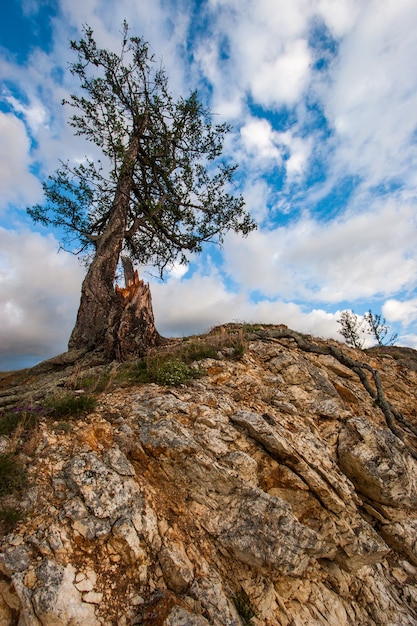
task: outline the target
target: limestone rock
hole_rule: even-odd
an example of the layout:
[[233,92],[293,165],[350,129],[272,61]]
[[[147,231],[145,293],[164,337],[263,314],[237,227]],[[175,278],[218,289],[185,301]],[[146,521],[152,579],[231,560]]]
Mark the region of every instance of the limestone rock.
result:
[[73,565],[62,566],[51,560],[46,560],[36,569],[36,576],[40,585],[34,589],[31,596],[31,603],[36,616],[42,626],[66,626],[70,624],[77,626],[88,624],[94,626],[100,623],[95,619],[94,609],[86,603],[81,602],[81,595],[74,585],[75,571]]
[[[331,342],[300,336],[283,326],[254,329],[246,337],[247,348],[239,360],[235,348],[221,344],[217,356],[194,364],[201,377],[177,388],[146,384],[110,388],[99,396],[94,413],[71,421],[71,431],[57,430],[48,418],[40,421],[32,455],[21,453],[31,480],[30,492],[21,496],[24,518],[11,533],[2,535],[0,555],[0,626],[136,626],[331,626],[414,626],[417,622],[417,491],[415,369],[407,369],[408,352],[398,361],[379,351],[368,354]],[[63,386],[79,374],[60,361],[59,377],[41,368],[33,374],[46,377],[37,389],[27,378],[24,397]],[[245,329],[231,325],[219,333],[234,333],[244,339]],[[0,399],[7,404],[21,392],[15,389]],[[3,436],[0,449],[9,450],[14,441]]]
[[359,492],[376,502],[392,506],[401,505],[413,509],[417,509],[417,462],[407,451],[403,443],[388,430],[376,427],[365,418],[351,418],[340,433],[338,452],[342,470],[352,481]]
[[171,543],[168,547],[161,550],[158,555],[159,562],[161,566],[165,581],[169,589],[177,593],[183,593],[188,589],[192,582],[194,577],[193,566],[188,557],[182,545]]
[[176,606],[172,610],[168,616],[165,621],[165,626],[208,626],[209,622],[205,618],[200,615],[191,614],[182,607]]
[[79,491],[88,509],[99,519],[115,517],[121,510],[132,505],[139,496],[138,484],[131,478],[122,478],[120,474],[110,468],[93,452],[79,454],[72,458],[67,469],[68,477]]

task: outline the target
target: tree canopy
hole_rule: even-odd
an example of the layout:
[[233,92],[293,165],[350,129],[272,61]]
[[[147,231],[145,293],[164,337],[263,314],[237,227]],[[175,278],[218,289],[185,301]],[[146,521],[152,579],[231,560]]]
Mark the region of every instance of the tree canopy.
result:
[[[139,38],[129,36],[128,26],[124,22],[120,54],[98,47],[91,28],[84,27],[84,39],[70,42],[71,48],[78,53],[78,61],[70,65],[70,72],[79,79],[83,94],[73,94],[64,102],[76,110],[70,121],[76,135],[82,135],[101,149],[104,160],[95,162],[87,158],[79,165],[64,163],[43,185],[47,202],[27,210],[35,221],[63,229],[65,234],[63,243],[77,252],[95,251],[97,242],[108,225],[123,168],[129,165],[131,181],[126,216],[123,250],[135,262],[154,265],[162,273],[166,266],[177,260],[186,262],[185,252],[201,252],[203,242],[215,241],[221,243],[225,232],[232,230],[246,235],[256,226],[245,211],[243,197],[230,194],[232,178],[237,166],[221,160],[224,138],[230,127],[226,124],[213,124],[213,117],[200,101],[196,90],[186,98],[173,99],[169,91],[166,73],[155,61],[146,42]],[[135,138],[139,143],[131,157],[132,163],[126,163],[129,146]]]

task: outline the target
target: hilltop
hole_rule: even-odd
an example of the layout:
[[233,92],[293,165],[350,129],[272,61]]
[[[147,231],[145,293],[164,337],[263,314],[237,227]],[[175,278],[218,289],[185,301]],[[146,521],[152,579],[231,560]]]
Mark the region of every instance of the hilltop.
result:
[[417,351],[405,348],[383,348],[360,352],[335,341],[303,336],[283,326],[228,324],[204,336],[169,341],[140,362],[104,365],[65,363],[65,358],[53,359],[31,369],[0,376],[0,470],[3,481],[0,496],[2,542],[0,560],[0,626],[126,625],[165,626],[303,626],[412,625],[417,623],[417,415],[416,411]]

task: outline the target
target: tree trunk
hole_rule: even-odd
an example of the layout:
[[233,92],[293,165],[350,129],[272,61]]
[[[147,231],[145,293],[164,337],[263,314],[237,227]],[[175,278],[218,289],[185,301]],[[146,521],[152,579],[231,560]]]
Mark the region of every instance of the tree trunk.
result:
[[[144,127],[132,134],[120,173],[109,220],[105,230],[98,240],[95,254],[82,285],[81,299],[76,322],[68,344],[69,350],[102,351],[105,359],[110,360],[115,358],[122,359],[135,354],[139,355],[143,354],[147,346],[155,345],[158,341],[159,336],[155,329],[149,288],[134,274],[132,264],[126,273],[126,289],[115,289],[114,283],[116,271],[124,241],[132,184],[134,167]],[[133,281],[133,285],[128,284]]]
[[116,358],[121,361],[145,354],[148,348],[157,345],[161,342],[161,338],[155,327],[151,296],[149,285],[139,279],[138,272],[134,271],[130,258],[122,257],[125,275],[125,287],[121,288],[116,285],[116,304],[113,315],[115,323],[113,328],[108,328],[108,336],[115,346]]

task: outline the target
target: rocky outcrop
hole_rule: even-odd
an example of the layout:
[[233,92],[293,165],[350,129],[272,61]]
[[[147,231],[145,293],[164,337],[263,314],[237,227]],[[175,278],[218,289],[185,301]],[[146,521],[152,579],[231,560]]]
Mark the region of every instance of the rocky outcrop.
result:
[[33,482],[22,504],[28,512],[25,521],[3,539],[0,560],[0,626],[86,625],[225,626],[255,625],[284,626],[412,625],[417,623],[417,467],[412,426],[416,424],[416,371],[386,354],[365,354],[337,344],[265,329],[251,333],[244,355],[238,360],[221,355],[198,363],[205,375],[176,389],[147,383],[102,394],[96,411],[72,424],[72,431],[55,430],[47,420],[40,425],[36,448],[28,461]]

